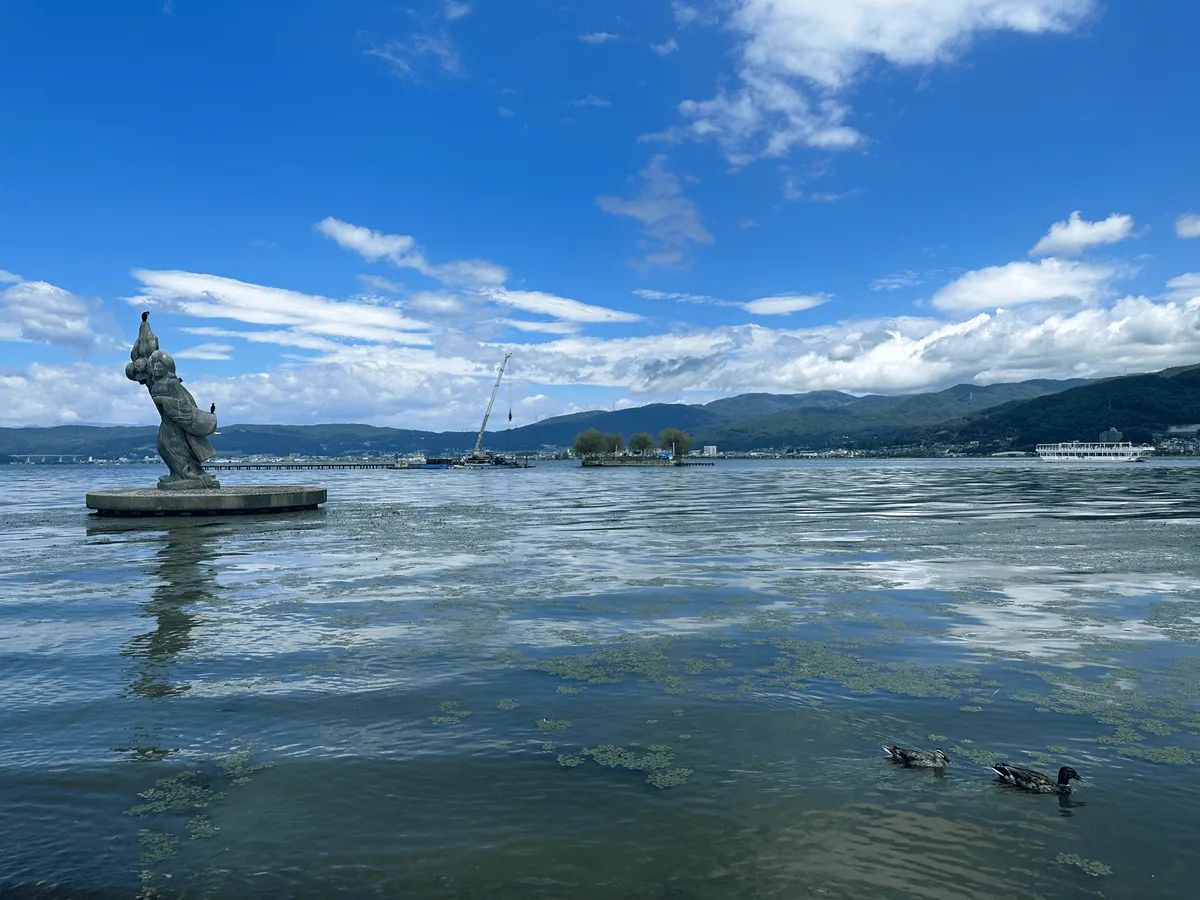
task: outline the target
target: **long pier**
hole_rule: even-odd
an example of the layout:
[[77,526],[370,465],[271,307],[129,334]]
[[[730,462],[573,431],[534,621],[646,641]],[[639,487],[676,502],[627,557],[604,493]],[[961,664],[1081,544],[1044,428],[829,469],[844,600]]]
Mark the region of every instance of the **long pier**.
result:
[[257,469],[262,470],[305,469],[388,469],[396,467],[392,461],[300,461],[296,462],[264,462],[208,463],[203,466],[207,470],[234,470]]

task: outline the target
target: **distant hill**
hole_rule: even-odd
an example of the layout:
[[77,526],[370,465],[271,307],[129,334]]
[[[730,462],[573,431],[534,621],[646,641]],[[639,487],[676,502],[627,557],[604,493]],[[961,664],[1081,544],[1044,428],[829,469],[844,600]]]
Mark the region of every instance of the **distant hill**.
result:
[[1031,449],[1038,443],[1076,440],[1095,441],[1103,430],[1114,427],[1123,432],[1126,440],[1148,442],[1171,426],[1200,423],[1200,365],[1163,370],[1158,373],[1132,375],[1100,380],[1051,395],[1021,402],[1006,403],[964,419],[944,423],[930,432],[938,439],[956,443],[977,441],[989,447]]
[[[748,450],[769,447],[817,448],[849,444],[860,446],[901,443],[922,439],[934,432],[950,434],[966,428],[989,428],[972,417],[987,410],[1067,391],[1090,382],[1038,380],[985,386],[959,385],[940,392],[894,397],[871,395],[860,397],[832,390],[782,395],[755,393],[720,399],[704,405],[658,404],[612,411],[597,410],[556,417],[514,429],[489,432],[484,446],[500,451],[537,450],[544,446],[568,447],[578,433],[592,427],[627,437],[642,430],[656,435],[665,427],[678,427],[692,434],[697,445],[714,443],[724,450]],[[474,444],[476,432],[430,432],[352,424],[329,424],[305,426],[238,424],[223,426],[212,441],[220,454],[243,454],[329,456],[423,452],[435,454],[468,451]],[[0,456],[32,453],[75,454],[109,459],[155,455],[156,427],[61,426],[52,428],[0,428]]]

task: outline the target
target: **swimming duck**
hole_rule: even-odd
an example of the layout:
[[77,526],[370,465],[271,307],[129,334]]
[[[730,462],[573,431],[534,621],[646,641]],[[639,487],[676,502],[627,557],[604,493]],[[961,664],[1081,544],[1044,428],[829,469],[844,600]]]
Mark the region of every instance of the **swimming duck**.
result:
[[940,749],[929,751],[893,746],[884,746],[883,748],[892,761],[902,763],[907,767],[924,768],[947,768],[950,764],[950,759],[947,753]]
[[1066,794],[1071,792],[1070,780],[1082,780],[1078,773],[1070,766],[1061,767],[1056,781],[1047,774],[1027,768],[1006,764],[999,764],[990,767],[997,775],[1002,780],[1024,790],[1039,793],[1051,793]]

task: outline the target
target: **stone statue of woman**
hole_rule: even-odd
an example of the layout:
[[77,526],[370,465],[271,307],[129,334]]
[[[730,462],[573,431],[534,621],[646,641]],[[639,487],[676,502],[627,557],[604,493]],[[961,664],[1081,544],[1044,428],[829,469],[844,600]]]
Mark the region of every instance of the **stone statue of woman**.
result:
[[219,489],[219,481],[203,469],[202,463],[216,453],[207,438],[217,430],[216,415],[199,409],[193,397],[176,374],[174,359],[158,347],[158,340],[149,327],[148,313],[143,313],[138,339],[131,352],[131,361],[126,367],[126,377],[146,385],[161,417],[156,448],[169,469],[169,474],[158,479],[158,488],[165,490]]

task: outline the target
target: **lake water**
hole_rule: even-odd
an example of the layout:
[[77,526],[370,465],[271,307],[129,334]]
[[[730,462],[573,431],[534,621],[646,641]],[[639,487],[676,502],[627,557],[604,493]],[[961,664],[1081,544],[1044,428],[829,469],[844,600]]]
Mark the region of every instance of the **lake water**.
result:
[[[221,472],[224,483],[325,483],[331,500],[323,510],[268,519],[104,520],[84,514],[86,489],[152,484],[159,467],[4,467],[0,482],[0,897],[806,898],[1194,897],[1200,861],[1200,466],[1165,462],[1109,467],[992,461],[722,462],[710,469],[586,470],[553,462],[528,471]],[[1070,798],[1024,794],[994,781],[985,763],[1000,759],[1053,772],[1069,763],[1086,781]],[[954,763],[945,775],[890,765],[881,743],[947,748]]]

